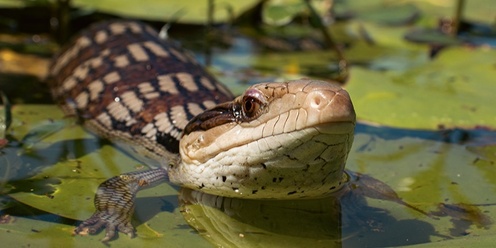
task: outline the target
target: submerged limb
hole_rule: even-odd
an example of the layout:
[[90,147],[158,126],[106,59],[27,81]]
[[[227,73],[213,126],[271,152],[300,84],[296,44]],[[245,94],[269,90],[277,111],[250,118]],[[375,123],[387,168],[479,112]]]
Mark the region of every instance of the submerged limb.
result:
[[370,176],[363,174],[350,171],[346,172],[353,178],[352,182],[352,186],[354,191],[359,193],[364,196],[375,199],[384,200],[398,203],[424,215],[432,219],[439,219],[431,213],[428,213],[402,200],[394,190],[390,186],[385,183]]
[[76,234],[88,233],[93,234],[102,228],[106,226],[106,234],[102,242],[107,242],[115,236],[116,230],[126,234],[131,237],[134,237],[134,229],[131,223],[131,219],[134,209],[134,202],[136,194],[139,190],[153,186],[167,179],[167,171],[162,168],[149,170],[125,173],[107,180],[100,185],[95,196],[94,202],[96,210],[94,214],[88,219],[81,223],[74,231]]

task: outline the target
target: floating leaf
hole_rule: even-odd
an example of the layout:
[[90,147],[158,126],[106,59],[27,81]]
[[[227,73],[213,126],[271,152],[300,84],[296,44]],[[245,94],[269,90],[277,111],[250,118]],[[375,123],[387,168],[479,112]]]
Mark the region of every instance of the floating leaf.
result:
[[[478,160],[479,154],[468,150],[464,146],[414,138],[386,139],[358,133],[355,137],[355,142],[347,164],[348,169],[373,175],[377,179],[386,183],[393,188],[404,201],[427,212],[436,211],[438,203],[453,204],[465,203],[473,205],[490,220],[496,219],[491,210],[496,202],[496,178],[490,166],[480,166]],[[488,233],[492,226],[488,225],[481,227],[475,227],[481,223],[465,220],[464,227],[455,226],[454,221],[460,221],[452,217],[445,217],[438,220],[425,220],[432,224],[439,233],[438,237],[431,237],[431,241],[440,241],[443,235],[452,236],[455,229],[456,237],[464,237],[468,231],[472,237]],[[382,208],[388,205],[393,209],[389,209],[393,215],[405,218],[409,215],[416,215],[416,211],[393,206],[387,202],[375,200],[369,200],[370,205]],[[422,219],[427,217],[417,216]],[[491,146],[493,152],[495,147]]]
[[[55,222],[37,218],[28,218],[21,216],[10,216],[12,222],[8,224],[0,224],[0,238],[4,247],[53,247],[55,243],[59,246],[70,247],[105,247],[100,241],[103,237],[103,234],[91,236],[73,236],[74,226],[56,223]],[[160,247],[166,245],[166,247],[210,247],[212,246],[198,235],[192,234],[190,228],[180,228],[186,225],[182,218],[175,217],[180,212],[170,213],[162,212],[154,216],[158,219],[147,224],[138,226],[137,231],[137,237],[131,239],[124,235],[120,235],[118,239],[110,241],[112,246],[121,247]],[[137,211],[144,211],[138,209]]]
[[496,86],[493,82],[496,77],[496,71],[494,67],[495,50],[460,48],[452,48],[444,51],[432,62],[404,71],[372,71],[359,68],[352,68],[350,81],[347,87],[352,97],[359,119],[384,125],[406,128],[428,129],[449,128],[459,127],[470,128],[481,126],[496,128],[496,111],[493,106]]
[[[129,1],[113,0],[75,0],[71,2],[76,6],[84,8],[90,8],[98,10],[102,12],[133,18],[137,18],[149,20],[165,21],[173,19],[179,11],[181,14],[177,21],[181,23],[204,24],[207,19],[208,0],[193,0],[171,1],[153,0]],[[245,11],[254,6],[259,1],[253,0],[236,1],[218,0],[215,3],[214,22],[219,23],[231,20],[231,12],[236,16],[241,14]]]
[[[359,18],[363,15],[370,21],[374,19],[380,21],[381,18],[394,20],[396,18],[404,18],[417,11],[421,14],[419,22],[416,24],[424,25],[431,28],[435,26],[440,18],[454,17],[457,1],[450,1],[441,3],[437,1],[424,0],[420,1],[396,1],[374,0],[368,1],[335,1],[336,5],[335,9],[340,17],[352,14]],[[466,19],[490,23],[494,22],[494,8],[490,8],[495,4],[492,0],[479,0],[477,1],[465,1],[465,6],[463,15]],[[396,13],[388,13],[382,12],[385,17],[380,16],[381,10],[389,10]],[[397,15],[401,12],[401,15]]]
[[[269,0],[264,3],[262,10],[262,20],[267,24],[274,26],[281,26],[285,25],[289,23],[298,16],[305,16],[309,17],[309,10],[304,1],[306,0]],[[323,0],[313,0],[309,2],[320,15],[329,15],[331,11],[332,4],[334,4],[329,1]]]
[[439,45],[458,45],[462,43],[462,41],[452,36],[445,34],[444,34],[437,30],[431,29],[427,29],[429,30],[415,30],[406,34],[404,39],[406,39],[413,42],[425,43]]
[[374,22],[390,25],[402,25],[411,23],[415,21],[420,16],[420,12],[418,8],[414,5],[410,3],[404,4],[405,3],[394,4],[390,4],[376,5],[360,12],[357,16],[361,19]]
[[280,26],[285,25],[292,21],[295,16],[306,10],[306,8],[302,0],[284,0],[282,1],[268,1],[264,4],[262,12],[262,17],[264,22],[268,24],[276,26]]

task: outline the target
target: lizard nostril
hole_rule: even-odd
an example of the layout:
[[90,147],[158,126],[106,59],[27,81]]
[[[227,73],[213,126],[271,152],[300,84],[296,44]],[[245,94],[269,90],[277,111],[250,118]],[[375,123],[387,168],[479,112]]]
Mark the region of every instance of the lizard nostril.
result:
[[310,104],[311,108],[317,109],[321,109],[325,107],[327,105],[326,102],[327,102],[325,96],[324,96],[319,92],[314,92],[316,93],[312,94],[310,101]]
[[320,97],[316,97],[316,99],[315,97],[313,103],[314,107],[318,107],[320,105],[321,101]]

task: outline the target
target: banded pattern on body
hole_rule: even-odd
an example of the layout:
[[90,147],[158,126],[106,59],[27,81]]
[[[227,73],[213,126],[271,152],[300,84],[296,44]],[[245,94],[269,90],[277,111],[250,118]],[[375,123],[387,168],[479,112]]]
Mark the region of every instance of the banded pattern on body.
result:
[[150,151],[152,155],[158,155],[169,159],[174,158],[178,150],[180,136],[189,119],[218,103],[227,101],[233,98],[229,90],[219,83],[211,76],[190,56],[168,42],[159,39],[156,32],[148,26],[135,22],[104,22],[93,26],[85,31],[64,50],[60,54],[51,67],[51,75],[54,80],[53,95],[63,106],[67,114],[76,114],[82,118],[86,125],[102,136],[113,139],[117,138],[130,141],[134,144]]

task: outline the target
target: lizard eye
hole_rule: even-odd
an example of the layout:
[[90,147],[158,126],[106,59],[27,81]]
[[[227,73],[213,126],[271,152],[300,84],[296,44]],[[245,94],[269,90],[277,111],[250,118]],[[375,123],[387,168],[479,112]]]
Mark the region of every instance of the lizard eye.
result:
[[258,117],[263,113],[265,108],[268,104],[265,96],[262,92],[257,89],[248,89],[243,95],[236,99],[237,113],[237,120],[239,121],[248,122]]
[[248,96],[244,96],[243,99],[242,105],[244,114],[246,117],[251,118],[255,117],[259,112],[261,109],[261,102],[257,99],[254,97]]

